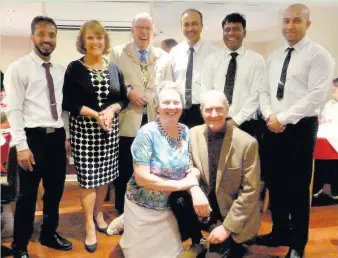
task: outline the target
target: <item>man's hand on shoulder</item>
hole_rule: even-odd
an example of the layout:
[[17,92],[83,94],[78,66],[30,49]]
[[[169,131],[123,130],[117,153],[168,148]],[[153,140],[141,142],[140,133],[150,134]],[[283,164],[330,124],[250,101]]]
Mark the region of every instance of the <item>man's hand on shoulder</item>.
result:
[[35,162],[33,154],[30,149],[25,149],[27,150],[17,151],[17,158],[19,166],[25,170],[32,171],[33,171],[33,165],[35,165]]
[[227,229],[222,225],[221,225],[213,229],[208,238],[208,239],[211,244],[219,244],[224,242],[230,236],[231,232],[231,231]]

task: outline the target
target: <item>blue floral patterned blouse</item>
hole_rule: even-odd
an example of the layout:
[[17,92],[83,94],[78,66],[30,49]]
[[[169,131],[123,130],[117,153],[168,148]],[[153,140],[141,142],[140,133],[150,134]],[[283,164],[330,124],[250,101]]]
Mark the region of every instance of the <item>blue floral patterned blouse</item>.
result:
[[[143,126],[138,132],[132,144],[131,149],[134,164],[149,166],[151,173],[160,177],[175,180],[180,180],[185,177],[186,171],[189,167],[188,143],[189,137],[189,128],[182,124],[179,124],[182,140],[182,146],[178,148],[173,147],[169,144],[164,132],[160,128],[156,121],[154,121]],[[169,209],[168,199],[170,195],[159,191],[149,190],[142,187],[138,186],[135,180],[135,175],[133,174],[127,185],[126,197],[131,201],[146,208],[157,210],[165,210]]]

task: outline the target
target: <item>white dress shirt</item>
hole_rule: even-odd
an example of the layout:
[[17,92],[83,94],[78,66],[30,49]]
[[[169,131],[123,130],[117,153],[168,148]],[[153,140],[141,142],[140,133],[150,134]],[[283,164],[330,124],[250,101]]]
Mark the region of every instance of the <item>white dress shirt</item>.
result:
[[[193,64],[192,87],[192,104],[200,104],[201,80],[201,75],[204,65],[206,57],[211,53],[216,51],[217,49],[210,41],[199,40],[193,47],[194,48],[193,59]],[[186,76],[188,61],[190,53],[190,47],[186,40],[173,47],[169,53],[173,72],[173,80],[181,86],[181,90],[184,95],[185,91]]]
[[291,59],[288,67],[286,80],[284,90],[284,96],[280,101],[276,98],[278,83],[279,82],[284,61],[287,54],[288,44],[280,48],[271,55],[267,62],[264,78],[264,82],[260,91],[259,98],[261,110],[265,119],[272,114],[276,114],[279,122],[284,125],[289,124],[295,124],[301,119],[305,117],[316,116],[319,114],[319,108],[323,106],[328,99],[331,91],[331,84],[335,63],[329,52],[319,45],[306,37],[293,46],[294,50],[291,55]]
[[5,86],[8,104],[6,110],[6,115],[10,124],[12,137],[11,146],[16,146],[18,151],[24,150],[29,148],[27,142],[24,128],[47,127],[60,128],[64,126],[62,115],[62,91],[64,79],[65,68],[51,61],[50,71],[53,78],[58,116],[58,120],[54,122],[51,111],[49,96],[49,91],[46,76],[46,70],[42,65],[45,61],[40,58],[33,50],[31,53],[19,59],[11,64],[8,68],[5,75]]
[[235,82],[232,101],[229,110],[229,116],[239,125],[248,120],[252,119],[256,119],[256,112],[259,106],[258,94],[263,78],[265,62],[263,57],[257,53],[241,47],[236,51],[232,51],[228,48],[222,49],[209,55],[206,60],[202,74],[202,78],[201,95],[213,89],[224,92],[225,81],[229,63],[231,59],[231,53],[235,52],[239,53],[236,59],[237,62]]
[[332,121],[330,122],[337,124],[338,126],[338,101],[334,99],[331,100],[329,100],[325,105],[322,114],[322,120],[325,122]]

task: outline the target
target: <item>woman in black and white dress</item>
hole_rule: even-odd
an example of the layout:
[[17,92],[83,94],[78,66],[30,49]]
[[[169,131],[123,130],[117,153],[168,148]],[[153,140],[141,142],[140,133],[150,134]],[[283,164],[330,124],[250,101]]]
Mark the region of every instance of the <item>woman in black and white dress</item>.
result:
[[77,50],[85,56],[80,59],[73,61],[68,65],[65,77],[63,93],[63,109],[69,113],[71,144],[73,156],[81,191],[81,201],[85,214],[86,231],[85,248],[90,252],[95,252],[97,245],[95,226],[102,232],[106,232],[107,225],[104,219],[101,208],[107,191],[108,184],[118,177],[119,122],[118,114],[128,103],[123,76],[118,66],[109,63],[101,55],[108,54],[110,47],[110,43],[108,34],[104,27],[96,20],[86,22],[81,28],[77,41]]

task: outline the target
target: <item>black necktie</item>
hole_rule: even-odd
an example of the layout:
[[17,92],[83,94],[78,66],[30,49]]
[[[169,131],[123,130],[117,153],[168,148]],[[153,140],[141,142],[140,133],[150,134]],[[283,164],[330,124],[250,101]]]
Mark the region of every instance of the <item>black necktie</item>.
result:
[[238,53],[234,52],[230,54],[232,57],[229,63],[227,71],[225,84],[224,91],[225,94],[228,100],[228,103],[231,104],[232,102],[233,93],[235,80],[237,63],[236,62],[236,58],[238,55]]
[[287,73],[287,71],[291,57],[291,54],[294,49],[295,48],[288,48],[288,53],[284,61],[282,70],[279,83],[278,84],[277,92],[276,97],[279,101],[280,100],[283,98],[284,94],[284,90]]
[[50,72],[50,68],[51,64],[49,63],[43,63],[43,67],[45,68],[46,72],[47,85],[49,90],[49,95],[51,110],[52,116],[55,121],[59,120],[58,119],[57,109],[56,104],[55,93],[53,79]]
[[194,48],[192,47],[189,48],[190,52],[187,68],[186,77],[185,93],[186,107],[187,109],[191,108],[192,104],[192,83],[193,65],[193,58]]

